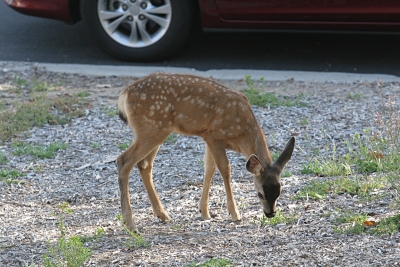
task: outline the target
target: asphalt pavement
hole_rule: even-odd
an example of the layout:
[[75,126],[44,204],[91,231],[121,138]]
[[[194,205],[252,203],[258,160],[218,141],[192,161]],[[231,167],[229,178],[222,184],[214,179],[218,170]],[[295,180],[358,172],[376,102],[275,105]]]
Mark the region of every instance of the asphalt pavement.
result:
[[204,33],[190,40],[178,55],[165,61],[150,63],[137,63],[119,61],[102,52],[90,39],[83,24],[67,25],[62,22],[19,14],[7,6],[4,1],[0,1],[0,61],[34,62],[60,64],[85,64],[97,66],[109,65],[114,66],[130,66],[147,69],[151,67],[162,70],[166,70],[174,68],[185,68],[189,71],[194,70],[198,71],[225,70],[267,71],[274,75],[283,71],[289,72],[288,76],[293,76],[292,72],[319,73],[328,80],[336,80],[335,73],[349,73],[359,75],[367,74],[390,75],[400,76],[400,34],[342,33],[269,32],[257,33]]

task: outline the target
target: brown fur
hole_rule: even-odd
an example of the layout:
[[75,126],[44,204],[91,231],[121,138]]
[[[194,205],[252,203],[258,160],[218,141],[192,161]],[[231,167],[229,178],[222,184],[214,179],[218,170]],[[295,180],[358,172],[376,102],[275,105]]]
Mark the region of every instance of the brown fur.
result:
[[[136,137],[135,142],[117,159],[121,201],[122,215],[130,230],[136,230],[136,225],[132,218],[132,213],[129,201],[128,181],[130,172],[134,166],[138,166],[154,212],[163,221],[170,219],[163,207],[154,188],[152,177],[152,166],[159,147],[171,132],[200,136],[206,141],[205,164],[205,176],[202,196],[200,203],[200,211],[204,219],[209,219],[208,204],[209,189],[212,177],[217,166],[223,178],[227,196],[228,210],[234,221],[241,219],[234,200],[230,183],[231,172],[225,150],[230,149],[243,154],[249,159],[253,154],[257,155],[254,168],[271,175],[266,175],[261,173],[255,174],[255,180],[260,179],[260,191],[265,184],[279,184],[279,174],[290,157],[294,147],[294,138],[288,149],[284,151],[281,161],[275,166],[269,152],[264,134],[255,117],[247,99],[243,94],[229,89],[213,80],[191,75],[156,73],[143,78],[128,86],[121,92],[118,102],[119,115],[123,121],[127,122],[134,132]],[[265,203],[263,212],[274,213],[275,205],[269,209]],[[274,187],[273,195],[279,196],[281,188]],[[274,196],[271,203],[277,200]]]

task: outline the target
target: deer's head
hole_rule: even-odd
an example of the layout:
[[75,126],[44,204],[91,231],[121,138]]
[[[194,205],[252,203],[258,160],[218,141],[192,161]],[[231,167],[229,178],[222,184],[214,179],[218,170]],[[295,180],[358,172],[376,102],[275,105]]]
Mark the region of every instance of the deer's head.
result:
[[251,155],[247,162],[246,167],[248,171],[254,174],[254,178],[255,190],[257,191],[257,195],[261,202],[263,207],[264,214],[269,218],[274,217],[276,213],[276,206],[277,200],[281,193],[282,189],[280,181],[280,176],[286,164],[290,159],[293,152],[294,147],[296,138],[292,137],[287,144],[285,148],[281,154],[278,158],[274,163],[263,163],[258,159],[256,155]]

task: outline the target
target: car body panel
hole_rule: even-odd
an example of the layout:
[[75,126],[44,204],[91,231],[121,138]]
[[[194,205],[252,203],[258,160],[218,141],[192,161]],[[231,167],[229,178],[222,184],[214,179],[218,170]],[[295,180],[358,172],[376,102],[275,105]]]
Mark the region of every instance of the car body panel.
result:
[[[400,31],[400,1],[396,0],[197,0],[199,5],[202,27],[206,29],[240,29],[301,30],[332,30],[355,31]],[[61,20],[71,24],[79,19],[79,0],[4,0],[7,4],[19,12],[29,15]]]
[[69,8],[69,0],[5,0],[6,4],[8,5],[17,11],[24,14],[29,15],[40,17],[49,18],[64,21],[68,23],[72,21],[72,17]]

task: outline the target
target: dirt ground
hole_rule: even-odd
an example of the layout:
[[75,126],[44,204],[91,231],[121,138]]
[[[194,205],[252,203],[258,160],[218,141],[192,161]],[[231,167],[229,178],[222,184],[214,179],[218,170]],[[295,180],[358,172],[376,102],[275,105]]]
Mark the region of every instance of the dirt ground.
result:
[[[320,181],[336,178],[301,174],[302,164],[308,162],[314,149],[319,149],[323,155],[326,145],[337,144],[338,154],[343,152],[342,143],[356,133],[373,126],[374,112],[381,104],[381,96],[377,83],[315,83],[290,80],[278,82],[265,81],[262,90],[290,97],[303,95],[302,101],[308,105],[299,107],[254,107],[254,112],[267,137],[272,153],[279,153],[292,135],[296,137],[296,150],[286,169],[293,174],[282,179],[283,191],[278,205],[283,215],[295,218],[292,222],[273,225],[261,225],[262,209],[255,192],[251,174],[246,171],[244,156],[231,152],[227,153],[232,167],[232,187],[243,220],[233,223],[227,211],[223,182],[218,172],[214,177],[210,195],[210,208],[213,218],[205,221],[201,219],[198,207],[202,187],[204,143],[198,137],[178,136],[161,147],[154,164],[154,181],[161,200],[172,219],[169,223],[160,222],[154,215],[136,168],[131,174],[130,185],[131,202],[139,229],[149,246],[136,248],[126,246],[130,238],[116,217],[120,212],[117,172],[114,161],[122,152],[120,144],[129,144],[132,138],[131,130],[109,111],[115,109],[118,93],[135,79],[127,77],[95,77],[49,72],[33,67],[27,71],[12,71],[0,66],[0,99],[7,107],[14,102],[29,98],[28,93],[14,93],[15,77],[46,82],[50,89],[47,97],[70,95],[87,91],[91,104],[84,116],[74,119],[66,125],[46,125],[34,128],[13,138],[0,145],[0,151],[6,155],[7,163],[0,163],[0,169],[16,169],[25,174],[23,183],[9,185],[0,181],[0,266],[43,266],[42,257],[60,236],[57,204],[68,202],[72,212],[64,217],[67,236],[93,237],[98,229],[104,229],[104,234],[85,243],[92,253],[85,266],[186,266],[216,258],[230,259],[232,266],[400,266],[400,234],[378,236],[367,234],[340,234],[335,230],[340,212],[368,213],[373,221],[400,213],[389,205],[393,199],[393,193],[387,187],[373,194],[386,193],[380,198],[366,200],[351,194],[330,194],[322,200],[294,198],[298,191],[313,180]],[[53,159],[41,159],[28,155],[16,156],[12,145],[13,139],[36,145],[48,145],[55,142],[67,143],[67,148],[57,152]],[[400,94],[400,84],[384,83],[383,94]],[[246,86],[244,80],[221,82],[233,89],[240,90]],[[255,85],[262,86],[258,80]]]

